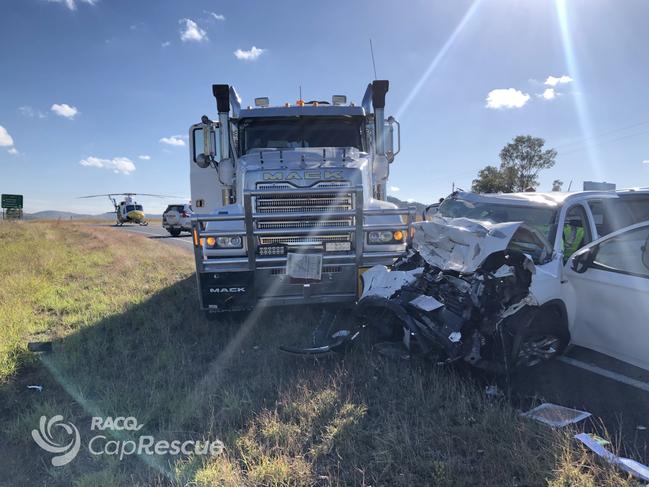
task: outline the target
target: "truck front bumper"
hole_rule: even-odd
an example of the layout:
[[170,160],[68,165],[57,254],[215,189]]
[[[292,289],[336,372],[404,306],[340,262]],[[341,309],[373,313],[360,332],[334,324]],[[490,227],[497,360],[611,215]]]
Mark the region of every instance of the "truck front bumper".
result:
[[[243,195],[244,214],[227,214],[197,215],[192,218],[192,229],[199,293],[202,309],[208,311],[230,311],[248,309],[258,306],[347,302],[352,302],[357,299],[359,287],[359,277],[362,270],[378,264],[389,265],[404,253],[410,243],[411,227],[414,217],[414,208],[363,209],[362,187],[308,190],[311,195],[351,192],[354,196],[354,210],[341,210],[262,214],[253,211],[252,198],[261,195],[293,195],[293,191],[246,190]],[[261,255],[259,249],[259,237],[301,235],[320,236],[349,233],[351,237],[351,250],[347,252],[323,252],[321,279],[308,281],[295,279],[286,274],[287,255]],[[353,218],[353,222],[348,226],[316,228],[292,228],[260,229],[257,223],[270,218],[277,219],[316,218],[323,220],[334,218]],[[246,256],[228,255],[217,257],[204,252],[203,242],[205,238],[219,236],[239,236],[244,240]],[[375,230],[399,230],[405,233],[404,244],[392,245],[389,251],[370,251],[364,248],[367,232]],[[244,221],[238,230],[208,230],[208,222],[231,222]],[[366,219],[379,216],[400,217],[399,223],[365,224]]]

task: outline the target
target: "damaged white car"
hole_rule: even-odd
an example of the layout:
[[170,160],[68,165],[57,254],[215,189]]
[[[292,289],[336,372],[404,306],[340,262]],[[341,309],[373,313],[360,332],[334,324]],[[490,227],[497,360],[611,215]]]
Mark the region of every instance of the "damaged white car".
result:
[[[586,192],[569,194],[541,194],[481,195],[457,193],[446,199],[432,220],[417,225],[413,241],[413,249],[390,269],[378,265],[363,274],[364,291],[358,304],[358,313],[363,327],[373,328],[383,340],[402,339],[409,349],[426,353],[435,353],[442,362],[466,361],[475,366],[504,373],[516,367],[529,367],[560,354],[571,341],[571,333],[594,349],[597,339],[583,329],[583,314],[590,306],[587,295],[579,297],[581,284],[569,275],[586,261],[578,252],[576,262],[570,258],[579,248],[597,246],[603,221],[594,215],[604,199],[608,203],[618,200],[615,193]],[[616,222],[608,222],[608,228],[614,228]]]
[[401,335],[407,347],[424,353],[437,352],[444,361],[464,360],[476,366],[496,371],[519,365],[533,365],[562,351],[570,340],[567,329],[563,324],[562,310],[557,306],[541,305],[531,289],[537,273],[537,266],[550,264],[554,253],[546,237],[524,223],[495,223],[459,218],[420,223],[414,237],[414,249],[391,270],[381,266],[374,267],[363,275],[364,291],[359,303],[358,312],[367,325],[379,328],[380,336],[386,339]]

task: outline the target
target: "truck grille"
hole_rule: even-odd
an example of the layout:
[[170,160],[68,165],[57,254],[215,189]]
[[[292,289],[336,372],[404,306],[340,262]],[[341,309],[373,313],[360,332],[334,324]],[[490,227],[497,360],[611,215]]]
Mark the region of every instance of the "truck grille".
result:
[[[257,229],[294,229],[298,230],[313,229],[313,235],[261,236],[259,242],[263,245],[275,244],[309,246],[321,246],[325,242],[346,242],[352,240],[352,233],[344,232],[338,235],[317,235],[318,228],[348,227],[354,224],[354,217],[343,218],[300,217],[298,213],[324,213],[334,211],[348,211],[354,209],[353,193],[343,193],[309,194],[308,190],[295,188],[295,194],[288,196],[256,196],[255,201],[255,209],[257,213],[262,214],[288,213],[295,214],[295,218],[279,220],[262,220],[257,223]],[[293,186],[288,183],[265,183],[258,185],[258,189],[286,189]],[[349,187],[349,182],[321,182],[313,187],[322,188],[332,188]]]
[[306,195],[302,194],[289,197],[257,197],[256,206],[257,212],[266,214],[271,213],[288,213],[311,212],[344,211],[352,209],[352,199],[351,195],[322,194],[318,195]]
[[349,234],[340,234],[342,235],[302,236],[282,236],[260,237],[260,241],[262,245],[270,245],[274,244],[287,245],[309,245],[320,246],[324,242],[345,242],[350,241]]

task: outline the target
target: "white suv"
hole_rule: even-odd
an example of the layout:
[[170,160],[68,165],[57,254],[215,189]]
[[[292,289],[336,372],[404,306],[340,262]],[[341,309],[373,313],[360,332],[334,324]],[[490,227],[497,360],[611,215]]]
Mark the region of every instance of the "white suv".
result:
[[194,213],[190,204],[174,204],[168,206],[162,216],[162,226],[174,237],[179,236],[182,231],[191,232],[191,218]]
[[[619,298],[620,292],[588,290],[581,282],[599,271],[583,272],[594,267],[584,252],[604,245],[606,235],[625,235],[637,226],[628,226],[646,219],[649,206],[649,191],[600,192],[587,191],[576,193],[546,193],[480,194],[456,192],[444,200],[430,220],[416,224],[412,252],[390,271],[379,267],[371,269],[363,275],[364,290],[359,305],[367,322],[386,323],[386,336],[402,326],[405,342],[415,337],[415,343],[424,350],[441,347],[448,361],[463,360],[479,367],[494,369],[534,365],[559,354],[571,343],[600,351],[648,368],[649,362],[637,360],[637,356],[600,342],[613,339],[614,331],[604,334],[597,326],[619,328],[622,322],[634,322],[633,340],[646,341],[646,335],[637,333],[639,313],[647,313],[647,303],[634,294],[636,310],[633,319],[629,310],[630,303]],[[649,265],[647,224],[631,233],[634,273],[647,292],[645,259]],[[594,313],[607,317],[606,324],[594,325]],[[611,307],[606,312],[597,305],[605,302]]]

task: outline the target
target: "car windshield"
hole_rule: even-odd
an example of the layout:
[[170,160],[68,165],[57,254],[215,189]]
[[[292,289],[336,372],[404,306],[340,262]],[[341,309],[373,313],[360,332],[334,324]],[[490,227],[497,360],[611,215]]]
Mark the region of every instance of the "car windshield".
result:
[[549,243],[554,242],[557,225],[557,209],[539,206],[529,206],[504,203],[476,202],[450,196],[439,205],[437,215],[447,218],[467,218],[494,223],[515,222],[523,222],[529,227],[541,234]]
[[363,150],[362,138],[363,122],[362,117],[315,117],[302,116],[298,117],[245,119],[240,125],[239,138],[243,155],[253,149],[273,148],[278,149],[288,149],[318,147],[353,147],[359,150]]

